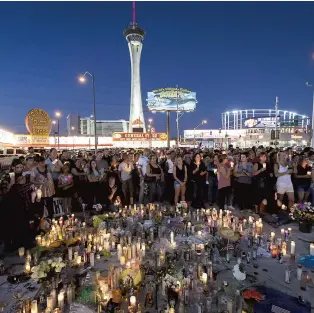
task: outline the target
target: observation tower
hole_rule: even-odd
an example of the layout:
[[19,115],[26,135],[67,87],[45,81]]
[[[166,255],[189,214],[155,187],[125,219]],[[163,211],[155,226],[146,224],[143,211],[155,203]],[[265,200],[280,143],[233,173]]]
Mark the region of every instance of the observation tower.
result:
[[131,65],[131,86],[130,109],[130,115],[129,132],[145,132],[146,130],[142,103],[141,90],[140,69],[140,65],[142,46],[142,42],[145,35],[145,31],[139,27],[136,23],[136,16],[135,1],[133,1],[132,8],[133,17],[132,22],[124,31],[123,33],[128,43]]

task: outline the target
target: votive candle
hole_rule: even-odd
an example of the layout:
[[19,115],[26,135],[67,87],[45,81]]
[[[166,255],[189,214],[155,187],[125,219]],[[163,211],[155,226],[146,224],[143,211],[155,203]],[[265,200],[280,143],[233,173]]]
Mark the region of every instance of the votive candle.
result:
[[293,241],[291,241],[291,255],[295,255],[295,242]]
[[314,243],[311,243],[310,246],[310,255],[314,256]]

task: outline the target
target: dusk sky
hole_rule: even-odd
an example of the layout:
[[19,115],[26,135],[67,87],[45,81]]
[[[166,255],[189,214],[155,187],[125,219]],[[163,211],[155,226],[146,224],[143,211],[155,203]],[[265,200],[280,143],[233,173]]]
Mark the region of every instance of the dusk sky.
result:
[[[141,74],[143,106],[146,111],[147,92],[158,88],[179,86],[196,92],[198,103],[195,113],[186,113],[180,121],[181,135],[183,129],[192,129],[205,117],[208,121],[208,128],[219,128],[221,124],[221,112],[225,110],[256,108],[274,108],[275,96],[279,96],[279,108],[311,116],[312,106],[312,94],[305,81],[314,82],[314,2],[137,2],[137,24],[147,31],[142,50]],[[66,116],[71,112],[86,116],[92,114],[92,99],[91,82],[81,86],[77,81],[78,75],[86,70],[95,72],[96,96],[98,119],[128,119],[130,99],[130,64],[128,46],[122,32],[132,20],[132,2],[0,2],[0,60],[1,64],[0,87],[0,127],[19,133],[26,133],[24,121],[28,111],[33,108],[43,108],[53,117],[54,111],[59,110],[63,113],[62,126],[63,134],[66,129]],[[166,116],[162,113],[152,115],[145,113],[146,120],[152,116],[157,131],[166,131]],[[172,114],[171,133],[175,134],[175,114]]]

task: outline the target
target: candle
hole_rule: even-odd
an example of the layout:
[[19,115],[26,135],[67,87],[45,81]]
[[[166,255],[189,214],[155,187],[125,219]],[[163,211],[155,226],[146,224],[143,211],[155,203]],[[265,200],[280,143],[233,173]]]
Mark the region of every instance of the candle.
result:
[[22,247],[18,249],[18,253],[20,257],[23,257],[25,253],[25,249],[26,248]]
[[230,167],[233,168],[234,166],[234,162],[230,162]]
[[174,233],[175,232],[171,231],[170,236],[170,243],[173,244],[174,242]]
[[58,307],[60,308],[61,312],[64,306],[64,292],[60,292],[58,295]]
[[293,241],[291,241],[291,255],[295,255],[295,242]]
[[68,247],[68,257],[69,261],[72,261],[73,257],[73,248],[72,247]]
[[33,300],[31,303],[31,313],[38,313],[38,307],[37,300]]
[[136,306],[136,297],[135,296],[131,296],[130,299],[130,304],[132,307]]
[[271,232],[271,239],[274,240],[275,234],[274,232]]
[[234,302],[232,298],[228,298],[227,301],[227,311],[230,313],[234,312],[233,311],[233,302]]
[[145,256],[145,243],[142,243],[142,257]]
[[202,273],[202,281],[205,285],[207,282],[208,277],[207,273]]
[[26,261],[25,266],[25,273],[30,273],[31,269],[30,262],[28,261]]
[[311,175],[311,171],[307,171],[307,175],[310,176]]
[[124,257],[126,256],[120,256],[120,265],[125,265],[126,258]]
[[265,170],[266,166],[266,163],[263,163],[263,167]]
[[105,251],[109,251],[110,250],[110,246],[109,241],[105,241],[104,243],[104,247]]
[[36,238],[36,241],[37,245],[41,245],[41,236],[39,235],[37,236],[36,236],[35,240]]
[[90,254],[90,264],[93,268],[95,264],[95,255],[92,251]]
[[284,229],[281,229],[281,235],[284,235],[285,231]]
[[310,255],[314,256],[314,243],[311,243],[310,246]]
[[52,312],[53,308],[53,299],[51,295],[47,296],[47,309],[50,309]]
[[52,309],[54,309],[57,303],[57,296],[56,289],[52,289],[51,294],[51,300],[52,298],[51,303]]
[[202,234],[202,232],[200,231],[198,231],[198,236],[201,236]]
[[72,289],[70,285],[67,289],[67,302],[69,305],[73,302],[73,298]]

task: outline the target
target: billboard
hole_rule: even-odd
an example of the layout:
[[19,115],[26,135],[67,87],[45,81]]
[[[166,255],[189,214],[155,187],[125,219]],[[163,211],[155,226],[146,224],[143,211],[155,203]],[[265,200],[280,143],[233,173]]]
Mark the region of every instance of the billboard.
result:
[[167,134],[165,133],[123,133],[115,132],[117,133],[113,133],[112,137],[113,141],[146,141],[150,140],[155,141],[166,141],[167,139]]
[[[245,120],[244,123],[244,127],[247,128],[275,128],[276,126],[276,117],[259,117],[257,118],[250,118]],[[279,128],[280,124],[280,117],[277,117],[277,125]]]
[[49,116],[48,113],[41,109],[33,109],[28,112],[28,113],[25,120],[26,127],[29,132],[31,135],[40,136],[46,136],[48,137],[51,131],[52,123],[52,121]]
[[147,105],[149,110],[156,111],[194,111],[196,107],[197,100],[196,99],[196,93],[186,89],[180,88],[160,88],[162,89],[153,90],[152,92],[148,92],[147,97]]

